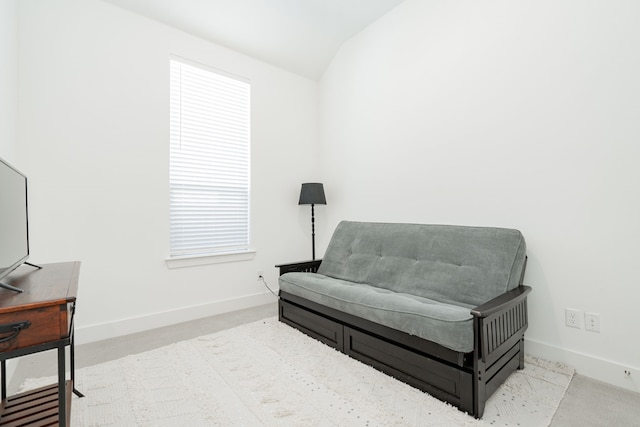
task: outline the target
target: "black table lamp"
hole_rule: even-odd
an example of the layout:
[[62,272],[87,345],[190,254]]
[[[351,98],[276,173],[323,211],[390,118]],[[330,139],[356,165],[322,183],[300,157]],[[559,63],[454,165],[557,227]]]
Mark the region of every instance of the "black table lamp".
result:
[[322,204],[326,205],[326,200],[322,183],[303,183],[301,189],[299,201],[299,205],[311,205],[312,242],[312,259],[315,260],[315,230],[314,207],[315,204]]

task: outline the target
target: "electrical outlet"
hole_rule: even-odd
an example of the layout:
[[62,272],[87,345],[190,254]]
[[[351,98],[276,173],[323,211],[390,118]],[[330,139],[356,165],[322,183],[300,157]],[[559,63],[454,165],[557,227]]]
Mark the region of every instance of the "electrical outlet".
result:
[[262,281],[264,278],[263,272],[262,270],[258,270],[257,273],[257,281]]
[[569,308],[565,308],[565,320],[566,326],[581,329],[582,327],[582,319],[583,315],[582,311]]
[[600,315],[596,313],[585,313],[585,329],[589,331],[598,332],[600,332]]

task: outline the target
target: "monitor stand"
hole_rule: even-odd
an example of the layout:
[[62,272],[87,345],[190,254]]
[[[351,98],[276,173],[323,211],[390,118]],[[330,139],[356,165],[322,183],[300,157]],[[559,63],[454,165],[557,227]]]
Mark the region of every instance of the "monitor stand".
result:
[[2,282],[0,282],[0,288],[1,288],[13,291],[20,293],[24,292],[24,290]]
[[[1,282],[0,283],[0,288],[1,288],[13,291],[20,293],[24,293],[24,290],[14,286]],[[27,262],[22,263],[28,265],[37,269],[41,269],[43,267]]]

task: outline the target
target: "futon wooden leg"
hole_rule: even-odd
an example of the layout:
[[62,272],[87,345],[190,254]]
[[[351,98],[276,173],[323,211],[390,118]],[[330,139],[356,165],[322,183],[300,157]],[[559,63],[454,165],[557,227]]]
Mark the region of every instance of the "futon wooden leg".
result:
[[521,370],[525,368],[525,362],[524,339],[524,335],[520,340],[519,345],[520,349],[519,350],[519,362],[518,369]]

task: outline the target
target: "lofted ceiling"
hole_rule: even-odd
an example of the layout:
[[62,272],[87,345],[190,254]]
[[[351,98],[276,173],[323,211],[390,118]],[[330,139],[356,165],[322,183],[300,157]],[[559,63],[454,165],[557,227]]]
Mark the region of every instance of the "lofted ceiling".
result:
[[405,0],[103,0],[118,6],[161,22],[197,36],[312,79],[318,80],[342,44],[347,40],[399,4]]

